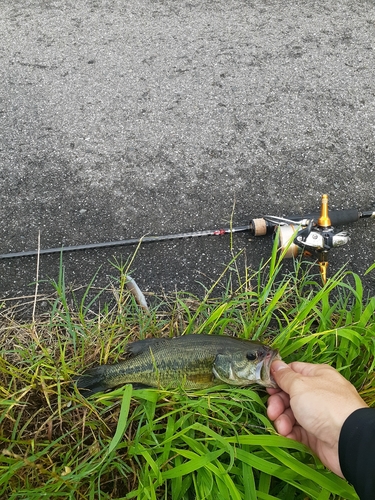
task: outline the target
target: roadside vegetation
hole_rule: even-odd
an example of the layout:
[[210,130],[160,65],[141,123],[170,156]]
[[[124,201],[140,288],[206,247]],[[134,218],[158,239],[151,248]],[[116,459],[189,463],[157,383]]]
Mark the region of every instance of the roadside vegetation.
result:
[[[142,500],[216,500],[341,499],[356,500],[357,496],[350,485],[330,472],[303,445],[277,435],[266,415],[266,393],[262,388],[249,389],[221,386],[193,393],[150,389],[134,390],[130,385],[86,400],[76,390],[71,380],[88,366],[119,361],[128,341],[153,336],[170,336],[190,334],[235,335],[243,338],[260,340],[278,349],[285,361],[299,360],[332,365],[353,383],[370,406],[375,406],[374,354],[375,350],[375,297],[365,296],[360,277],[344,269],[322,286],[315,267],[296,260],[294,270],[285,274],[275,245],[271,259],[255,272],[238,269],[235,256],[202,300],[185,292],[169,297],[149,297],[151,305],[148,312],[139,306],[125,285],[131,266],[114,263],[113,300],[103,304],[103,293],[90,286],[79,298],[66,288],[62,264],[53,297],[35,299],[49,301],[48,313],[33,316],[30,321],[17,319],[17,308],[4,301],[0,309],[0,499],[10,500],[70,499],[75,500],[137,499]],[[375,272],[375,264],[367,272]]]

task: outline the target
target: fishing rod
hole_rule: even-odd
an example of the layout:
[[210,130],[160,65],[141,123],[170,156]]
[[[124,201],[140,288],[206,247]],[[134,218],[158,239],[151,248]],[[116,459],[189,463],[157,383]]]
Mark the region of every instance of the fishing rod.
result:
[[328,211],[328,195],[324,194],[322,198],[320,212],[312,213],[302,216],[294,215],[286,217],[267,216],[251,219],[249,224],[245,225],[220,229],[205,230],[155,236],[147,236],[115,241],[41,249],[0,254],[0,260],[66,252],[115,247],[119,247],[206,236],[219,236],[242,232],[247,232],[256,237],[274,234],[277,228],[279,231],[279,249],[285,253],[284,258],[295,257],[301,253],[318,261],[323,281],[325,283],[328,263],[328,253],[330,249],[345,244],[351,239],[346,231],[337,232],[334,226],[352,223],[364,218],[375,218],[375,211],[368,211],[362,212],[356,209],[348,209]]
[[171,240],[184,239],[203,236],[214,236],[240,232],[250,231],[250,225],[249,225],[230,228],[196,231],[172,234],[155,236],[147,236],[116,241],[70,246],[65,246],[35,250],[15,252],[4,254],[0,254],[0,259],[6,259],[57,253],[93,249],[114,247],[123,246],[132,246],[147,243],[152,243]]

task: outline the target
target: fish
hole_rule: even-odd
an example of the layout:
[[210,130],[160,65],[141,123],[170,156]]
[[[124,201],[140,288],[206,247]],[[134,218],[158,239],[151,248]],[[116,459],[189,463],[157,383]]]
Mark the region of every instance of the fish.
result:
[[187,390],[197,390],[207,388],[224,383],[234,386],[247,386],[255,384],[265,387],[278,387],[270,374],[270,367],[273,359],[281,359],[278,352],[270,347],[259,342],[221,335],[191,334],[177,337],[159,338],[150,338],[129,343],[125,351],[125,359],[115,364],[105,364],[88,369],[75,379],[78,391],[84,396],[88,397],[99,392],[106,392],[127,384],[132,384],[136,387],[151,387],[169,389],[181,387]]

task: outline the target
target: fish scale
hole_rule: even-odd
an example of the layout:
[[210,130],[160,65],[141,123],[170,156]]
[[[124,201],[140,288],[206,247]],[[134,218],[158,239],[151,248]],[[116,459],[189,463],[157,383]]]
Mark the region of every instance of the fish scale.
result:
[[187,389],[201,389],[225,382],[234,385],[249,385],[255,383],[267,386],[275,386],[269,375],[269,369],[264,371],[263,380],[260,375],[265,366],[265,360],[268,360],[268,368],[271,360],[278,356],[278,352],[258,342],[219,335],[188,335],[172,338],[155,338],[142,340],[129,344],[125,352],[126,360],[112,365],[103,365],[86,370],[76,381],[78,388],[83,395],[88,396],[97,392],[105,391],[129,383],[153,387],[170,388],[181,386]]

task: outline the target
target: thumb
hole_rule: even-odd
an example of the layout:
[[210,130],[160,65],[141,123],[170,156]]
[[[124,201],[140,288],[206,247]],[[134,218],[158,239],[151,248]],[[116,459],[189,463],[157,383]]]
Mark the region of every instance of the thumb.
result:
[[297,381],[301,376],[291,369],[290,366],[283,361],[279,360],[275,360],[271,366],[271,374],[277,384],[282,390],[288,394],[290,394],[293,383]]

